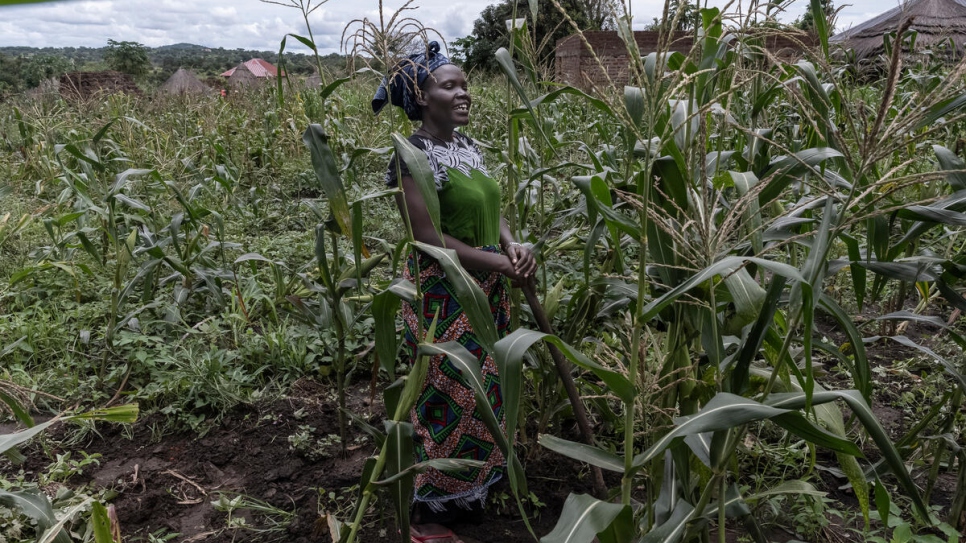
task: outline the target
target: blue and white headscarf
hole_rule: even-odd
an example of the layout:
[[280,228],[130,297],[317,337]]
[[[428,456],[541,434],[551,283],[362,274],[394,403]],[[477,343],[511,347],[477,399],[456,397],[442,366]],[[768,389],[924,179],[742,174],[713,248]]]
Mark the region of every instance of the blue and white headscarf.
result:
[[428,76],[440,66],[451,63],[450,59],[439,52],[440,47],[437,41],[428,42],[425,52],[411,55],[397,64],[389,74],[393,78],[389,81],[384,77],[371,103],[373,112],[377,114],[388,103],[402,108],[410,120],[421,120],[421,114],[420,106],[416,101],[417,91],[423,84]]

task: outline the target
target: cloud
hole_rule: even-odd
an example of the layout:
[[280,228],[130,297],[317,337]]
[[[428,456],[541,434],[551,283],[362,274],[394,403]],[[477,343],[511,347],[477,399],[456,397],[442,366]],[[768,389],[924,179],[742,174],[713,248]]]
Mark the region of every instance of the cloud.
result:
[[[215,47],[277,50],[280,40],[288,33],[307,35],[305,23],[299,10],[252,0],[72,0],[0,8],[0,45],[26,45],[40,47],[84,46],[97,47],[105,45],[108,38],[124,41],[136,41],[152,46],[185,42]],[[471,34],[473,23],[485,7],[500,0],[417,0],[418,9],[408,10],[403,14],[440,31],[447,42]],[[341,36],[349,21],[365,18],[378,22],[378,2],[374,0],[330,0],[310,16],[316,42],[321,53],[341,52]],[[840,31],[892,7],[872,0],[854,0],[840,13],[837,27]],[[663,5],[663,0],[629,0],[635,19],[634,27],[639,29],[659,15]],[[808,1],[794,0],[780,19],[788,21],[794,20],[806,9]],[[385,0],[384,5],[387,15],[404,4],[404,0]],[[287,39],[289,51],[305,51],[304,47],[295,40]],[[727,0],[710,0],[709,4],[723,6]]]

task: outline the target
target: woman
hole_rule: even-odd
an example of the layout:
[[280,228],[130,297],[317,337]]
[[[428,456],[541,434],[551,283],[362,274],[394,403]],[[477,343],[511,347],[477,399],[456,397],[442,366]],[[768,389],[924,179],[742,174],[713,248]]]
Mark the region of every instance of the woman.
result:
[[[390,187],[401,185],[403,191],[396,199],[404,219],[408,220],[417,241],[455,250],[463,267],[469,270],[488,297],[500,338],[509,332],[509,310],[508,281],[524,282],[536,271],[536,262],[529,249],[515,241],[505,221],[500,216],[500,188],[487,176],[472,176],[473,169],[486,173],[482,155],[472,140],[454,129],[468,124],[472,102],[463,72],[440,53],[437,42],[430,43],[425,54],[412,55],[397,66],[391,81],[384,80],[371,104],[376,114],[388,103],[401,107],[410,119],[422,123],[408,141],[424,151],[434,172],[441,213],[442,241],[435,231],[425,203],[405,164],[401,164],[398,178],[395,158],[391,159],[385,180]],[[503,476],[505,460],[494,439],[474,411],[476,407],[473,391],[463,381],[459,372],[444,355],[431,358],[426,382],[411,415],[415,429],[417,462],[438,458],[472,458],[486,462],[484,467],[451,474],[433,470],[416,476],[410,540],[417,543],[457,543],[461,541],[444,525],[480,517],[489,487]],[[409,261],[404,277],[415,282],[417,275],[423,295],[422,308],[404,304],[403,313],[406,329],[404,355],[411,360],[416,351],[418,329],[426,330],[438,314],[435,342],[458,341],[478,357],[495,413],[503,425],[499,379],[494,361],[480,346],[439,263],[417,251]],[[450,180],[449,167],[465,174]]]

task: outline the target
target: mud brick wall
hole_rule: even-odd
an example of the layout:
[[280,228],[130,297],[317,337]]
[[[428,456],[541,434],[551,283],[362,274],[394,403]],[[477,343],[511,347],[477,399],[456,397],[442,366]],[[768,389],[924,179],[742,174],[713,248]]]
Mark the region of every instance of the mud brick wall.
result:
[[[577,34],[557,41],[555,56],[555,81],[587,90],[607,84],[608,78],[617,86],[625,85],[630,79],[630,65],[626,46],[616,32],[594,31],[583,34],[600,61],[600,65]],[[765,38],[766,47],[774,54],[782,58],[793,58],[801,56],[801,43],[787,36],[770,35]],[[636,31],[634,35],[636,43],[642,55],[655,51],[658,43],[658,32],[648,31]],[[686,55],[692,49],[693,39],[691,34],[680,33],[675,35],[669,49]],[[806,39],[806,45],[812,45],[812,39]]]

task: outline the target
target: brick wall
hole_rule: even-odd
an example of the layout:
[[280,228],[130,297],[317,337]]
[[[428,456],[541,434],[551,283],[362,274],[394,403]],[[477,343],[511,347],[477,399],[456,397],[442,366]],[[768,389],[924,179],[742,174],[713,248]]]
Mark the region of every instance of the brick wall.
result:
[[[583,33],[600,62],[598,63],[577,34],[557,41],[555,56],[555,81],[567,84],[586,90],[607,84],[607,75],[614,85],[622,86],[630,80],[630,65],[626,46],[616,32],[596,31]],[[801,56],[801,47],[799,42],[788,36],[774,35],[765,37],[766,47],[773,53],[781,57],[790,58]],[[659,36],[658,32],[648,31],[636,31],[634,35],[636,43],[643,56],[656,50]],[[672,38],[670,50],[687,54],[692,50],[693,39],[690,34],[679,33]],[[805,40],[810,46],[813,40]]]

